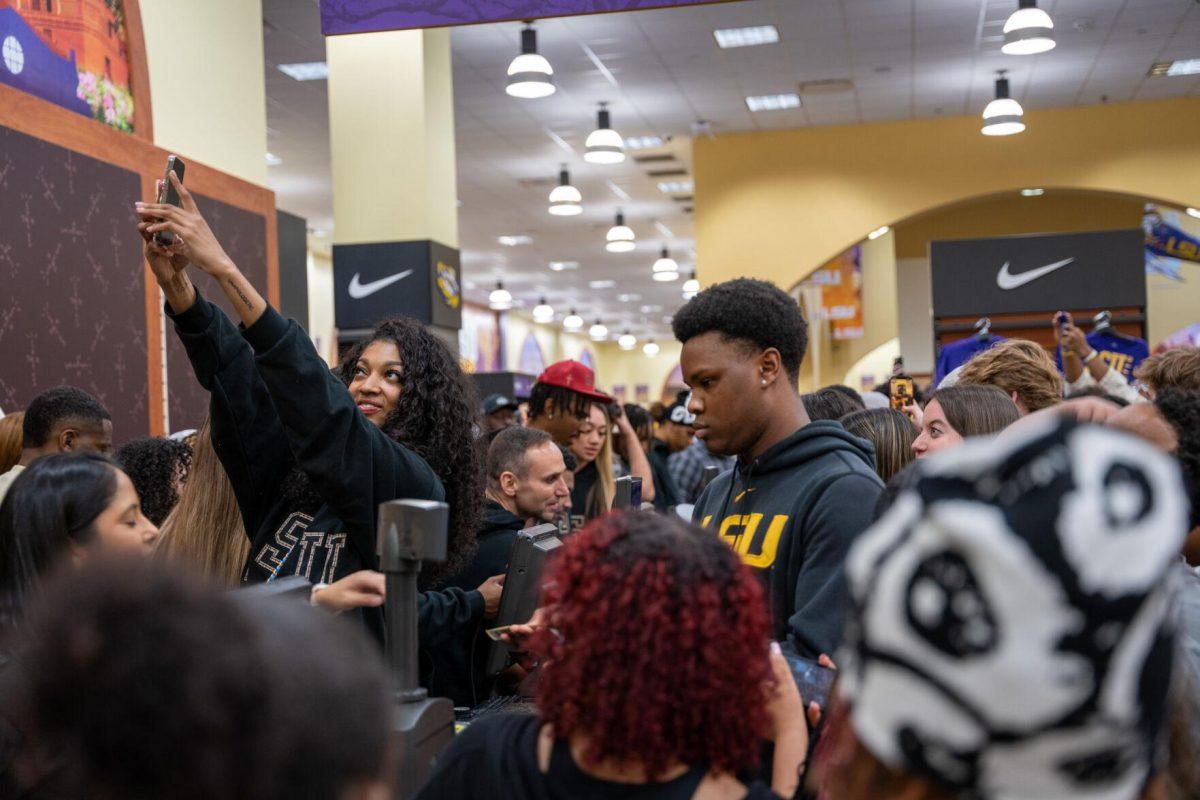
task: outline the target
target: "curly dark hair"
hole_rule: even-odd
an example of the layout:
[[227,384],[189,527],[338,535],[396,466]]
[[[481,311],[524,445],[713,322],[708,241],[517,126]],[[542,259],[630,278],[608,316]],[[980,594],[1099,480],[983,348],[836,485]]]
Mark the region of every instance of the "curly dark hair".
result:
[[[385,770],[391,704],[387,677],[375,647],[359,629],[295,603],[248,598],[148,561],[99,559],[86,570],[62,570],[48,583],[32,616],[27,659],[30,740],[60,756],[61,778],[80,784],[69,796],[121,797],[130,800],[170,797],[191,800],[220,797],[266,800],[299,797],[336,799],[357,782],[378,780]],[[304,652],[304,668],[297,670],[296,653]]]
[[739,278],[711,286],[697,294],[674,315],[672,327],[675,336],[682,344],[694,337],[712,331],[720,332],[727,340],[743,342],[759,350],[774,348],[779,351],[783,366],[793,381],[797,381],[808,340],[807,324],[797,302],[785,292],[770,282],[748,278]]
[[1154,402],[1159,412],[1170,424],[1176,433],[1178,442],[1175,455],[1180,464],[1191,508],[1191,527],[1200,526],[1200,391],[1164,387],[1158,394]]
[[338,368],[339,377],[348,387],[352,381],[354,366],[368,345],[376,341],[389,341],[397,346],[402,362],[401,393],[396,408],[382,426],[382,430],[395,441],[409,448],[423,458],[442,482],[449,507],[448,560],[429,572],[430,581],[435,581],[456,573],[468,563],[474,552],[476,532],[480,524],[484,489],[483,462],[474,435],[479,405],[474,387],[462,371],[457,358],[441,340],[425,326],[411,318],[394,318],[379,323],[371,335],[348,350]]
[[593,398],[567,388],[540,383],[536,383],[532,386],[530,397],[527,404],[529,420],[535,420],[541,418],[547,411],[547,407],[551,404],[562,413],[568,413],[580,420],[587,418],[591,405],[595,402]]
[[191,466],[192,451],[189,446],[180,441],[159,437],[147,437],[131,440],[116,451],[114,460],[130,478],[138,495],[144,515],[156,526],[161,526],[170,512],[180,500],[175,485],[185,483]]
[[713,770],[732,773],[757,763],[760,739],[769,726],[764,687],[772,678],[768,655],[770,621],[761,584],[723,541],[679,520],[645,511],[607,515],[590,523],[560,550],[545,579],[541,607],[549,609],[547,624],[529,645],[544,661],[536,695],[539,711],[560,739],[583,732],[590,742],[584,757],[594,763],[607,759],[641,764],[653,781],[672,763],[705,764]]

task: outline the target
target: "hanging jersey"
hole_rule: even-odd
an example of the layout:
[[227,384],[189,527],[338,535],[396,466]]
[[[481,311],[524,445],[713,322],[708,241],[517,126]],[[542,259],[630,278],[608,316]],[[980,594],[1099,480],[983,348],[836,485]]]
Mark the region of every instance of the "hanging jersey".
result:
[[1003,337],[992,335],[987,340],[981,340],[974,334],[963,339],[943,345],[938,355],[933,382],[935,388],[945,376],[965,363],[978,353],[989,349],[999,342],[1004,341]]

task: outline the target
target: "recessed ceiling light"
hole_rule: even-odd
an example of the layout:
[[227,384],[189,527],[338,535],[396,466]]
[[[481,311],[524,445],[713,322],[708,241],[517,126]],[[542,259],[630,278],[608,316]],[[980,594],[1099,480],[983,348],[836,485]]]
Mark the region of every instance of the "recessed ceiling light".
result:
[[868,240],[875,240],[890,232],[890,227],[885,225],[878,228],[868,233]]
[[327,63],[323,61],[307,62],[277,65],[279,70],[290,77],[298,81],[324,80],[328,78],[329,71]]
[[748,109],[752,112],[783,110],[801,107],[800,97],[795,93],[773,95],[751,96],[744,98]]
[[1200,209],[1192,207],[1186,208],[1186,213],[1190,216],[1196,218],[1200,218]]
[[551,261],[548,265],[549,269],[553,271],[560,272],[566,270],[573,270],[578,269],[580,263],[573,261]]
[[1020,190],[1020,194],[1025,197],[1033,197],[1042,196],[1046,191],[1042,188],[1028,188]]
[[638,136],[630,137],[625,139],[625,145],[627,149],[634,150],[652,149],[663,146],[664,142],[662,138],[658,136],[649,135],[647,136]]
[[279,157],[269,152],[265,153],[265,161],[267,166],[276,166],[282,163],[282,159]]
[[1164,62],[1154,63],[1147,74],[1152,77],[1165,76],[1182,76],[1200,74],[1200,58],[1194,58]]
[[693,183],[690,181],[664,181],[657,184],[659,191],[665,194],[671,195],[690,194],[693,190]]
[[614,280],[605,279],[603,280],[593,280],[589,281],[589,288],[594,289],[606,289],[615,288],[616,284]]
[[714,31],[714,36],[719,47],[724,49],[772,44],[779,42],[780,37],[777,28],[773,25],[764,25],[738,28],[720,29]]
[[661,312],[663,308],[661,305],[644,305],[640,307],[641,313],[646,314]]
[[504,246],[513,247],[531,244],[533,240],[531,236],[521,234],[519,235],[502,235],[497,238],[498,243]]
[[625,303],[634,302],[642,299],[641,294],[631,293],[624,293],[617,296],[618,302]]
[[656,229],[665,237],[669,239],[673,239],[675,234],[664,224],[660,221],[655,220],[654,224]]

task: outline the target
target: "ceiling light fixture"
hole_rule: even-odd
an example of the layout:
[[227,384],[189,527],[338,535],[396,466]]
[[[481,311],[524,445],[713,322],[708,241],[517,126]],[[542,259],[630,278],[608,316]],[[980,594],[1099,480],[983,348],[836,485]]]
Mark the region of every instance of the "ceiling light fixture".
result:
[[553,321],[554,315],[554,309],[547,302],[544,296],[539,298],[539,303],[534,308],[532,312],[533,319],[537,323],[545,324]]
[[784,110],[801,107],[800,97],[795,93],[757,96],[749,96],[744,99],[749,111],[755,112]]
[[1200,58],[1193,58],[1163,62],[1154,63],[1147,74],[1151,77],[1174,76],[1183,76],[1200,74]]
[[653,357],[658,355],[660,351],[659,345],[654,340],[650,340],[642,348],[644,355],[648,357]]
[[533,240],[531,236],[520,234],[514,235],[504,235],[498,236],[497,240],[500,245],[509,247],[513,247],[531,244]]
[[632,150],[639,150],[659,148],[663,146],[664,141],[661,137],[653,135],[639,136],[626,138],[624,142],[626,148]]
[[618,338],[618,345],[621,350],[628,351],[635,349],[637,342],[636,338],[628,329]]
[[589,329],[589,337],[594,341],[604,341],[608,335],[608,328],[597,318],[594,324]]
[[513,59],[507,70],[506,94],[523,99],[536,99],[552,95],[556,90],[553,78],[553,69],[547,60],[537,52],[537,35],[530,21],[526,21],[526,27],[521,33],[521,53]]
[[582,328],[584,322],[581,316],[577,314],[575,309],[571,308],[569,315],[564,318],[563,323],[564,328],[570,331],[576,331]]
[[780,41],[778,30],[774,25],[764,25],[738,28],[720,29],[714,30],[714,37],[719,47],[725,49],[773,44]]
[[616,282],[610,279],[603,279],[601,280],[593,280],[589,281],[589,288],[594,289],[608,289],[615,288]]
[[1194,218],[1200,218],[1200,209],[1192,207],[1186,207],[1186,214]]
[[1005,75],[1007,70],[998,70],[995,85],[995,98],[987,105],[982,114],[983,124],[981,131],[984,135],[995,136],[1004,136],[1016,134],[1024,131],[1026,127],[1023,121],[1023,110],[1020,104],[1009,96],[1009,82]]
[[1043,188],[1026,188],[1019,191],[1022,197],[1035,197],[1044,195],[1045,191]]
[[550,203],[548,210],[551,215],[558,216],[575,216],[581,214],[583,210],[581,205],[582,197],[578,189],[571,185],[569,172],[564,163],[559,174],[559,183],[551,192],[548,199]]
[[692,299],[700,290],[700,284],[693,271],[690,278],[683,284],[682,291],[683,299],[688,300]]
[[558,272],[578,269],[580,263],[573,261],[552,261],[548,263],[548,268],[553,271]]
[[583,159],[589,163],[608,165],[621,163],[626,159],[623,140],[619,133],[612,128],[610,113],[607,108],[607,103],[601,102],[599,106],[597,128],[589,134],[585,143],[586,151]]
[[691,194],[695,187],[691,181],[663,181],[656,185],[660,192],[670,195],[684,195]]
[[504,288],[502,281],[497,281],[496,288],[489,294],[489,307],[494,310],[507,310],[513,307],[513,299],[511,293]]
[[868,233],[867,238],[871,241],[875,240],[885,235],[890,231],[890,227],[885,225],[878,228]]
[[636,237],[631,228],[626,225],[623,213],[618,211],[615,218],[615,225],[609,229],[606,235],[606,251],[614,253],[620,253],[632,251],[636,248]]
[[328,78],[329,71],[327,63],[323,61],[317,62],[304,62],[278,65],[279,70],[290,77],[298,81],[324,80]]
[[267,166],[277,166],[282,163],[282,159],[271,152],[267,152],[265,155],[265,162]]
[[1003,28],[1004,42],[1000,51],[1010,55],[1031,55],[1046,52],[1054,48],[1056,43],[1054,38],[1052,18],[1044,11],[1038,8],[1036,0],[1019,0],[1018,9],[1009,16]]
[[662,273],[678,273],[678,265],[676,261],[669,256],[668,246],[664,245],[661,249],[660,256],[654,263],[652,269],[653,273],[657,274]]

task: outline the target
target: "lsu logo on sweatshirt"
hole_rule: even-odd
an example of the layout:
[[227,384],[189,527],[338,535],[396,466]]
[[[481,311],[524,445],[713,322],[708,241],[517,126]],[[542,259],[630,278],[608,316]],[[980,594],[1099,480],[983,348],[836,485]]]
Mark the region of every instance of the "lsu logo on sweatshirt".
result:
[[[719,535],[741,558],[749,566],[762,569],[770,568],[775,562],[779,543],[790,517],[783,514],[772,515],[769,520],[765,514],[758,512],[744,514],[733,514],[725,516],[717,530]],[[703,527],[710,528],[713,518],[711,514],[703,518]]]

